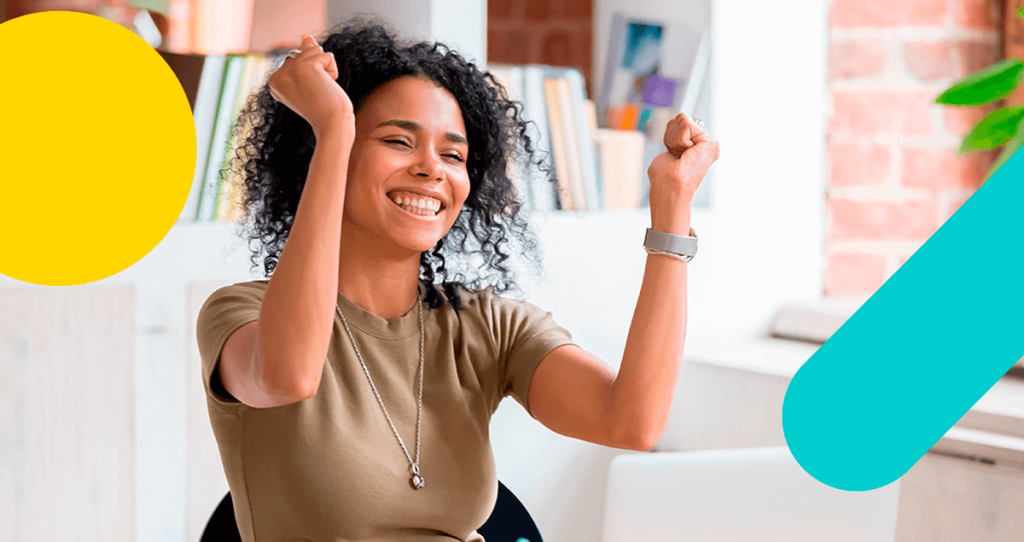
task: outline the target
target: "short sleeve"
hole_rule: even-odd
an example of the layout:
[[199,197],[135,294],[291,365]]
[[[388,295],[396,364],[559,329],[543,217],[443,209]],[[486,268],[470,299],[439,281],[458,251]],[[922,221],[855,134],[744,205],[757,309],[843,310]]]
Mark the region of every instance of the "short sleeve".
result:
[[208,402],[230,412],[234,412],[243,404],[227,392],[220,381],[216,369],[223,348],[230,335],[247,323],[258,320],[263,297],[264,289],[249,283],[239,283],[218,289],[207,299],[199,312],[196,325],[197,341],[202,364],[202,377]]
[[529,302],[496,296],[491,296],[493,328],[499,359],[501,397],[512,396],[533,417],[528,401],[530,385],[534,374],[541,361],[554,349],[567,344],[573,344],[571,334],[555,322],[551,313],[543,310]]

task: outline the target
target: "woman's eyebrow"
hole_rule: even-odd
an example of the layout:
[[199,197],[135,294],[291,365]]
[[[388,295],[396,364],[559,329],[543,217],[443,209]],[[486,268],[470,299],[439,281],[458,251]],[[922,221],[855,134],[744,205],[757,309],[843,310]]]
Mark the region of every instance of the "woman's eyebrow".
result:
[[[380,123],[375,129],[385,126],[396,126],[413,132],[420,131],[423,127],[416,122],[405,120],[399,120],[391,120]],[[447,132],[444,137],[451,142],[469,145],[465,137],[455,133]]]

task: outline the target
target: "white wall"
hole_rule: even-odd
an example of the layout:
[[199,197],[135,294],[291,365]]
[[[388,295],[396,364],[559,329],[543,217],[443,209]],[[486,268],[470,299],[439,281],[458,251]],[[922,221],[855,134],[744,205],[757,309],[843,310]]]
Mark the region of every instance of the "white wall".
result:
[[424,40],[430,37],[429,23],[430,17],[430,0],[327,0],[327,29],[331,28],[352,16],[359,14],[375,15],[388,21],[402,38]]
[[820,299],[823,267],[826,100],[827,32],[828,4],[827,0],[783,0],[767,3],[751,0],[714,0],[711,5],[712,51],[712,115],[717,138],[721,141],[721,158],[715,166],[717,183],[712,187],[714,207],[706,216],[695,215],[695,223],[704,228],[706,283],[693,283],[696,288],[715,296],[699,300],[708,308],[707,318],[741,336],[760,335],[783,301]]
[[470,60],[482,65],[486,60],[486,0],[327,0],[327,29],[358,13],[375,14],[391,23],[401,39],[437,41],[449,46]]
[[432,0],[430,10],[430,35],[432,40],[441,42],[457,51],[469,60],[475,62],[478,66],[486,64],[487,56],[486,50],[487,38],[487,0]]

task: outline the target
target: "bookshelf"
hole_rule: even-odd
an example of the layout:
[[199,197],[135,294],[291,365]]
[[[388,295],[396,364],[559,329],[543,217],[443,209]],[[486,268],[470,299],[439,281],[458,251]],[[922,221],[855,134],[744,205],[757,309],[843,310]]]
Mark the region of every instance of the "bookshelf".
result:
[[[645,159],[648,143],[639,131],[599,129],[593,100],[589,100],[580,70],[537,65],[522,66],[493,64],[486,66],[513,99],[524,105],[524,118],[531,123],[530,135],[547,166],[554,168],[556,183],[535,164],[520,163],[512,167],[510,173],[526,208],[541,211],[570,210],[574,211],[639,208],[644,197]],[[284,51],[261,54],[196,55],[160,52],[179,78],[193,111],[197,138],[197,158],[191,192],[179,218],[178,223],[237,220],[241,216],[242,178],[233,172],[224,172],[238,144],[250,132],[238,115],[247,100],[283,62]]]

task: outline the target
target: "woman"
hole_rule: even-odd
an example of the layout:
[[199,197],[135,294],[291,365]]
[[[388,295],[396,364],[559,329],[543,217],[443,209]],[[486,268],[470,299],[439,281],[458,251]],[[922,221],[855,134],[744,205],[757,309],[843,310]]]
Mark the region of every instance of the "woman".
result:
[[[251,236],[268,253],[264,263],[269,280],[238,283],[215,291],[202,308],[196,325],[208,405],[243,540],[482,540],[475,530],[486,521],[496,500],[497,480],[487,432],[490,418],[503,397],[511,394],[534,418],[558,433],[615,448],[649,450],[665,426],[682,353],[685,329],[686,263],[660,254],[650,255],[619,374],[571,342],[570,334],[534,305],[497,295],[514,285],[505,263],[510,239],[532,245],[505,167],[521,153],[533,161],[533,150],[520,109],[492,78],[444,46],[422,43],[404,46],[380,26],[355,22],[332,34],[320,45],[309,35],[246,106],[242,119],[252,124],[243,171]],[[652,227],[671,234],[687,235],[692,194],[718,153],[718,145],[682,114],[670,122],[665,136],[670,149],[650,164]],[[480,281],[450,275],[451,258],[468,254],[483,262]]]

